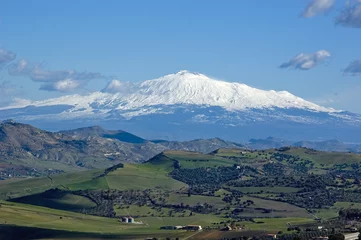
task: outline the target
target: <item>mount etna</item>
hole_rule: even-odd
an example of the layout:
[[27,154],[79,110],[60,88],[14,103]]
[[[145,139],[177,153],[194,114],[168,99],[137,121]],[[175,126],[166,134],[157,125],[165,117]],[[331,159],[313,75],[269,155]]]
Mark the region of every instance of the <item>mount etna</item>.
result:
[[351,142],[359,141],[359,137],[361,133],[361,115],[349,112],[323,107],[305,100],[285,91],[266,91],[258,89],[239,83],[233,83],[212,79],[203,74],[181,71],[157,79],[144,81],[139,83],[121,82],[114,79],[104,90],[86,95],[70,95],[39,101],[34,101],[19,99],[10,106],[0,108],[0,119],[14,119],[18,121],[31,124],[44,129],[56,131],[97,125],[110,129],[123,129],[150,139],[184,140],[219,137],[231,141],[240,141],[252,138],[265,138],[269,136],[294,140],[322,140],[335,139]]

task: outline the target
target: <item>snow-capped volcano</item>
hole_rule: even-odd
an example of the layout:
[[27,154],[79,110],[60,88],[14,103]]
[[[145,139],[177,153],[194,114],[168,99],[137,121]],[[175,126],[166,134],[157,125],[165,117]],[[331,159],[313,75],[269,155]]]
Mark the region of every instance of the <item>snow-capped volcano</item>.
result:
[[139,86],[139,91],[122,98],[134,107],[157,105],[188,104],[215,106],[223,107],[228,110],[241,110],[255,108],[268,108],[272,107],[285,108],[305,108],[318,111],[331,112],[335,110],[328,109],[306,101],[291,94],[285,91],[278,92],[274,91],[266,91],[253,88],[241,83],[233,83],[211,79],[205,75],[197,73],[193,73],[186,71],[181,71],[175,74],[171,74],[154,80],[149,80],[142,82]]
[[[11,106],[0,108],[0,119],[9,118],[14,118],[19,121],[43,123],[65,121],[73,126],[75,122],[81,126],[94,123],[110,128],[116,128],[125,124],[132,129],[123,129],[139,133],[135,128],[139,130],[146,126],[147,130],[154,128],[156,132],[163,132],[172,134],[168,127],[180,126],[186,129],[182,134],[188,131],[192,134],[201,129],[197,127],[195,131],[194,126],[198,124],[207,124],[213,128],[221,129],[225,127],[233,127],[232,134],[238,129],[255,125],[267,126],[274,131],[281,125],[290,124],[294,127],[299,125],[308,126],[349,127],[361,127],[361,116],[354,114],[323,107],[305,100],[285,91],[267,91],[258,89],[239,83],[232,83],[213,79],[202,74],[185,71],[182,71],[152,80],[147,80],[139,83],[121,82],[115,79],[102,91],[96,92],[86,95],[70,95],[39,101],[19,100]],[[212,130],[206,136],[220,137]],[[264,130],[266,136],[275,135]],[[63,128],[60,123],[52,126]],[[203,135],[196,135],[193,137],[203,137]],[[224,130],[221,134],[228,134]],[[250,137],[259,137],[254,134]]]
[[[194,105],[215,106],[230,110],[262,109],[269,108],[290,108],[305,109],[324,112],[335,112],[335,110],[330,108],[325,108],[295,96],[286,91],[266,91],[250,87],[244,84],[216,80],[199,73],[194,73],[184,70],[174,74],[170,74],[160,78],[135,84],[128,83],[121,85],[122,83],[116,80],[119,92],[107,93],[111,90],[109,86],[102,92],[96,92],[86,96],[73,95],[42,101],[21,101],[16,105],[10,107],[40,106],[44,106],[66,104],[73,105],[77,109],[81,108],[91,110],[91,105],[95,104],[111,110],[128,110],[135,109],[147,106],[189,104]],[[114,80],[110,85],[110,87],[115,84]]]

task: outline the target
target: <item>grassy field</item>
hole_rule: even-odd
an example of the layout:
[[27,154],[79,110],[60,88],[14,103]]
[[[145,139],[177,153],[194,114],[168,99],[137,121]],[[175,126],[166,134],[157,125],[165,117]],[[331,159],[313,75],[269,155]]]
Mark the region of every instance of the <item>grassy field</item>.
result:
[[241,192],[246,193],[255,193],[262,192],[267,193],[265,192],[276,193],[290,193],[297,192],[301,190],[300,188],[286,187],[282,187],[276,186],[278,187],[232,187],[232,189],[236,189]]
[[175,160],[178,160],[183,168],[194,168],[205,167],[224,166],[231,166],[236,162],[224,158],[212,155],[202,154],[193,152],[177,151],[167,151],[163,154],[168,157]]
[[27,195],[39,193],[52,188],[63,188],[64,186],[83,182],[88,181],[101,173],[105,170],[92,170],[82,172],[53,175],[49,177],[34,178],[26,179],[12,180],[8,180],[0,181],[0,199],[3,199],[19,197]]
[[74,211],[96,207],[96,204],[88,198],[81,196],[68,193],[57,193],[52,195],[48,193],[49,194],[40,193],[42,194],[36,194],[19,198],[11,200],[18,203],[22,203],[46,207],[50,208],[63,210]]
[[189,198],[187,194],[182,194],[172,193],[168,199],[168,203],[174,204],[178,204],[183,203],[183,204],[193,206],[193,205],[207,203],[212,205],[216,207],[217,208],[221,208],[226,206],[227,205],[223,200],[222,202],[222,197],[203,196],[199,195],[191,195]]
[[162,226],[175,225],[173,226],[191,225],[212,226],[213,223],[217,223],[227,220],[220,217],[214,215],[208,214],[207,215],[201,214],[193,214],[193,216],[183,217],[147,217],[141,218],[139,219],[154,229],[158,229]]
[[304,209],[287,203],[269,200],[267,200],[246,196],[242,198],[242,201],[252,200],[255,203],[250,206],[253,208],[260,208],[273,209],[272,213],[265,214],[265,216],[270,217],[291,217],[312,218],[312,216]]
[[[257,197],[270,197],[275,196],[279,193],[294,193],[300,191],[300,188],[284,187],[275,186],[271,187],[230,187],[229,191],[238,190],[239,195],[230,200],[222,200],[225,195],[232,195],[227,190],[223,189],[216,191],[214,196],[195,195],[195,191],[188,197],[187,190],[187,185],[170,177],[170,173],[173,169],[176,161],[180,163],[181,168],[209,168],[217,166],[232,166],[239,163],[257,168],[256,175],[249,175],[248,178],[255,178],[259,175],[263,176],[267,173],[262,171],[264,165],[271,161],[270,156],[275,153],[288,154],[314,162],[317,167],[311,170],[317,174],[323,174],[332,164],[346,162],[361,162],[361,155],[354,154],[326,153],[300,148],[293,148],[282,152],[274,149],[263,151],[245,151],[237,149],[221,149],[210,155],[179,151],[168,151],[156,157],[144,164],[125,164],[123,168],[119,168],[104,176],[100,176],[105,170],[95,170],[83,172],[63,174],[40,178],[0,181],[0,199],[18,198],[16,203],[10,202],[3,202],[0,211],[0,227],[14,225],[33,229],[37,228],[75,233],[100,234],[107,234],[121,236],[125,239],[135,239],[140,236],[144,239],[145,235],[156,236],[184,236],[184,232],[174,232],[160,231],[160,227],[166,225],[181,225],[198,224],[204,227],[209,226],[221,225],[233,219],[227,218],[233,210],[237,209],[240,218],[254,218],[255,222],[247,221],[241,222],[248,230],[265,231],[286,231],[289,225],[312,223],[314,216],[308,213],[305,209],[283,202],[262,199]],[[68,191],[85,190],[108,190],[106,189],[127,190],[141,190],[152,189],[151,196],[145,200],[144,206],[135,205],[133,201],[125,203],[121,206],[115,205],[114,209],[117,216],[131,215],[137,217],[136,221],[142,221],[145,225],[134,225],[122,224],[116,219],[98,217],[70,212],[95,207],[95,203],[88,198],[77,195]],[[338,202],[333,206],[327,209],[315,209],[315,216],[325,219],[336,217],[338,212],[341,208],[361,208],[361,203]],[[190,208],[179,212],[174,211],[179,208],[170,204],[182,204],[192,206],[207,203],[215,207],[211,214],[190,213],[195,210]],[[40,194],[50,188],[59,188],[69,192],[62,191],[63,195],[54,197]],[[248,205],[247,200],[252,200],[253,204]],[[160,207],[159,202],[166,204]],[[285,159],[281,164],[287,164]],[[235,179],[240,179],[238,174]]]
[[1,202],[0,220],[0,224],[7,224],[31,227],[36,227],[71,231],[103,233],[120,233],[133,228],[144,228],[144,226],[127,225],[123,225],[116,219],[105,218],[87,215],[71,212],[30,205],[15,203]]
[[246,162],[250,160],[269,159],[272,154],[276,153],[280,153],[294,156],[302,159],[309,160],[313,162],[319,166],[323,164],[326,166],[330,166],[335,164],[348,163],[361,163],[361,154],[352,153],[330,152],[325,152],[317,151],[310,149],[293,147],[288,150],[284,151],[280,151],[276,149],[272,149],[261,151],[251,151],[236,149],[219,149],[213,156],[226,157],[234,157],[243,158]]
[[297,156],[304,159],[309,160],[317,164],[322,164],[329,165],[347,163],[360,163],[361,161],[361,154],[350,153],[328,152],[322,152],[309,149],[301,148],[291,148],[291,149],[284,152],[282,153],[289,154],[290,154],[294,156]]
[[273,218],[275,219],[270,218],[254,219],[256,223],[248,222],[242,222],[246,227],[248,229],[252,230],[256,230],[271,231],[269,232],[276,231],[282,231],[286,232],[289,225],[299,225],[304,224],[311,223],[315,222],[311,219],[307,218],[296,217],[294,218]]
[[153,171],[153,169],[148,166],[143,167],[142,165],[125,165],[125,167],[117,170],[111,173],[105,177],[108,184],[109,188],[121,190],[126,189],[134,189],[141,190],[149,188],[154,188],[159,187],[166,190],[172,190],[179,189],[186,186],[186,184],[173,179],[167,176],[167,174],[163,171]]
[[[195,216],[189,219],[185,218],[180,221],[179,218],[164,218],[164,222],[161,218],[153,218],[136,219],[139,221],[144,221],[146,224],[125,224],[121,223],[118,219],[98,217],[42,207],[27,205],[16,203],[1,202],[0,221],[0,228],[6,226],[18,226],[32,228],[37,228],[62,231],[67,231],[67,235],[84,235],[84,239],[89,239],[88,236],[97,236],[101,239],[115,238],[122,239],[143,239],[148,236],[163,236],[164,238],[167,236],[175,237],[188,235],[190,234],[183,231],[168,231],[160,230],[160,226],[163,226],[163,223],[182,223],[185,225],[189,222],[200,222],[204,223],[208,221],[203,219],[209,219],[209,216]],[[61,236],[63,232],[59,232],[54,236]],[[153,224],[147,224],[150,221]],[[67,237],[66,239],[72,239]]]
[[327,209],[315,209],[315,215],[320,218],[325,220],[333,218],[338,217],[338,213],[340,209],[346,209],[350,208],[361,209],[361,203],[347,202],[336,202],[333,206]]

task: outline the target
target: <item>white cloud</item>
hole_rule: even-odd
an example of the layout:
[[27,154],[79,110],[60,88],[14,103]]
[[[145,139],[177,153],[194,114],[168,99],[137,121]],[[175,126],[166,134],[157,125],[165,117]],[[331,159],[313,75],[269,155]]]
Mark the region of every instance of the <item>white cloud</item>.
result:
[[9,75],[14,76],[25,76],[29,77],[33,81],[38,82],[42,82],[46,83],[41,86],[39,90],[56,91],[64,92],[68,91],[72,91],[85,85],[89,81],[95,79],[101,79],[106,77],[100,73],[94,72],[78,72],[74,70],[58,70],[56,71],[46,70],[40,65],[32,65],[27,60],[22,59],[17,62],[10,65],[8,69]]
[[103,92],[116,93],[130,93],[136,91],[136,85],[130,82],[123,82],[119,80],[111,80],[113,81],[109,82],[107,86],[102,90]]
[[306,18],[310,18],[315,16],[319,14],[325,13],[329,10],[331,9],[335,2],[335,0],[312,0],[308,5],[304,11],[303,10],[302,16]]
[[21,59],[15,63],[11,64],[8,69],[8,71],[9,75],[14,76],[28,75],[31,71],[29,63],[25,59]]
[[40,89],[41,90],[52,91],[67,92],[72,91],[80,87],[83,83],[80,81],[75,80],[71,79],[63,79],[65,80],[60,80],[52,83],[48,83],[41,86]]
[[336,24],[339,24],[345,27],[360,28],[361,28],[361,0],[354,0],[352,1],[347,1],[345,8],[343,9],[335,20]]
[[354,76],[361,75],[361,60],[355,60],[351,62],[343,71],[345,74],[349,74]]
[[5,65],[11,62],[16,59],[16,54],[14,52],[6,50],[2,48],[0,48],[0,68]]
[[332,55],[327,51],[325,50],[321,50],[314,53],[306,54],[307,53],[302,53],[294,57],[287,62],[284,63],[280,65],[280,68],[292,68],[302,70],[308,70],[313,68],[319,64],[322,63]]

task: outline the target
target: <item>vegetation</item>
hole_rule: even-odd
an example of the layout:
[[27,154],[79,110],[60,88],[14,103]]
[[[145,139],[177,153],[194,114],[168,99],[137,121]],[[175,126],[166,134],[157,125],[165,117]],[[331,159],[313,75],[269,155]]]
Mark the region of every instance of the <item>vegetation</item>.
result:
[[[245,231],[282,232],[281,236],[285,239],[292,239],[296,236],[305,239],[312,236],[321,236],[326,233],[318,230],[317,225],[329,224],[329,229],[338,229],[333,232],[341,231],[346,221],[361,221],[361,188],[359,179],[361,174],[361,158],[355,154],[345,156],[352,156],[349,161],[340,153],[324,153],[302,148],[283,148],[278,150],[250,151],[231,149],[222,149],[209,154],[202,154],[190,152],[170,151],[160,154],[143,164],[119,164],[104,170],[95,170],[77,173],[52,175],[48,177],[19,180],[7,180],[0,183],[0,196],[7,201],[2,203],[2,219],[11,219],[1,224],[13,224],[24,227],[31,227],[26,222],[31,219],[38,223],[37,211],[41,215],[47,213],[52,219],[54,214],[59,217],[85,216],[91,219],[95,218],[110,223],[103,233],[122,234],[131,234],[135,228],[139,234],[156,234],[152,236],[165,236],[165,230],[160,230],[160,226],[197,224],[202,225],[209,234],[201,234],[196,237],[217,236],[236,236],[219,231],[226,226],[241,228]],[[41,228],[54,228],[63,231],[73,231],[72,226],[66,226],[62,221],[48,220],[31,226]],[[107,231],[115,221],[118,225],[121,217],[130,215],[143,224],[125,225],[113,231]],[[179,236],[186,233],[179,231],[169,231],[169,236]],[[20,211],[19,218],[11,218],[11,212]],[[97,229],[79,228],[83,232],[93,232]],[[334,159],[327,161],[326,156]]]

